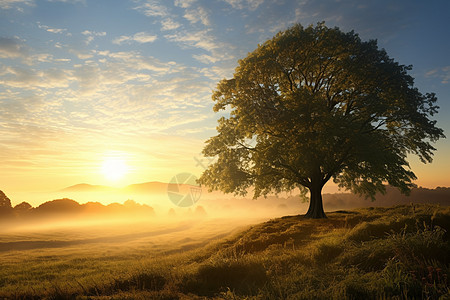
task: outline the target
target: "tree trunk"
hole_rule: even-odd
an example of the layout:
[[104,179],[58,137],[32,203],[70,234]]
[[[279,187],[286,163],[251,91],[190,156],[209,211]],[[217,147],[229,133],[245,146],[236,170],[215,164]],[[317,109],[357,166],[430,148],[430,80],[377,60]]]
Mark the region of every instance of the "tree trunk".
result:
[[323,208],[322,197],[322,193],[321,195],[323,185],[317,183],[313,183],[309,189],[310,189],[310,205],[308,210],[305,216],[307,218],[311,218],[315,219],[326,218]]

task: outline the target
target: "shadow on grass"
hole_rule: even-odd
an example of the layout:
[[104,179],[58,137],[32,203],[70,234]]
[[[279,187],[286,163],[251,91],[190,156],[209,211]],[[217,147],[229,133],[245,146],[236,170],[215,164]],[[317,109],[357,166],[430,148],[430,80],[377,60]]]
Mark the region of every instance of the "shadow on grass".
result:
[[186,278],[183,285],[183,291],[186,292],[206,296],[213,296],[219,292],[223,292],[229,289],[237,294],[254,295],[258,292],[258,289],[265,285],[268,280],[265,269],[262,264],[253,262],[231,261],[229,262],[222,262],[215,264],[206,264],[199,267],[197,272],[190,277]]

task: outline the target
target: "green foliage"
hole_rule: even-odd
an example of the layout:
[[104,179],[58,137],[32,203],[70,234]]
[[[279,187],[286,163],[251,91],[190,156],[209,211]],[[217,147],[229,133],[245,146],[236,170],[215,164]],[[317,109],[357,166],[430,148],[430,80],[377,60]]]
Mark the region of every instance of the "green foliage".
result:
[[[422,94],[414,85],[414,80],[408,73],[412,68],[394,61],[383,49],[378,49],[375,39],[364,43],[354,31],[345,33],[337,28],[328,28],[323,23],[305,28],[298,24],[268,40],[240,61],[232,79],[220,81],[212,97],[215,102],[214,111],[228,110],[230,115],[219,119],[218,134],[208,140],[203,152],[207,156],[217,156],[217,161],[204,172],[199,181],[214,190],[221,190],[228,193],[246,194],[249,187],[254,186],[254,198],[261,195],[300,188],[303,194],[309,189],[311,193],[311,202],[322,202],[320,192],[324,184],[331,178],[340,186],[357,193],[373,197],[377,191],[385,192],[385,182],[407,193],[413,185],[412,181],[416,178],[406,159],[408,153],[416,154],[424,162],[431,162],[434,149],[431,143],[445,136],[431,118],[437,111],[435,94]],[[318,205],[312,216],[320,217],[324,210]]]
[[398,261],[394,259],[388,260],[385,268],[381,271],[383,288],[385,293],[391,295],[402,295],[407,299],[408,291],[413,285],[412,278],[403,264]]

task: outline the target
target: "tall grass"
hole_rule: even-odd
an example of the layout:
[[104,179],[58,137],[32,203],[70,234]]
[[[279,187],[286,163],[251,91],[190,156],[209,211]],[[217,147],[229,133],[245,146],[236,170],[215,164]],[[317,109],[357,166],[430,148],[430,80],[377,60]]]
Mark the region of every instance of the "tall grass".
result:
[[327,220],[311,220],[296,216],[285,217],[257,225],[200,248],[181,253],[144,259],[132,266],[120,265],[113,269],[114,261],[107,261],[108,267],[89,274],[80,266],[79,276],[58,278],[58,271],[76,266],[75,261],[55,262],[54,272],[41,285],[32,280],[38,273],[30,273],[21,277],[0,277],[0,298],[33,299],[73,299],[77,298],[94,299],[231,299],[450,299],[450,292],[448,278],[450,271],[450,244],[448,232],[450,228],[450,208],[427,205],[388,207],[329,213]]

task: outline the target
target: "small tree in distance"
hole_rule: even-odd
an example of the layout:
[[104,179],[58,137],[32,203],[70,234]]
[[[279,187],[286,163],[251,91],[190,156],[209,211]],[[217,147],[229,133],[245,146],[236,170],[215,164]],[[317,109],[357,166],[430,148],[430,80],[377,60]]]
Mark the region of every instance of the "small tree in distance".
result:
[[430,144],[444,137],[443,130],[435,126],[436,121],[430,119],[437,111],[435,93],[422,94],[414,87],[413,78],[407,73],[412,67],[400,65],[388,56],[384,49],[378,49],[376,39],[364,43],[355,32],[344,33],[338,28],[328,28],[323,23],[305,28],[298,24],[268,40],[240,61],[232,79],[220,81],[212,97],[215,102],[214,112],[225,110],[230,116],[218,119],[217,135],[208,140],[202,154],[210,157],[217,156],[217,161],[205,170],[198,181],[213,190],[245,195],[250,187],[254,187],[254,198],[273,192],[289,191],[297,187],[305,194],[309,189],[311,202],[305,217],[316,218],[326,218],[323,208],[321,191],[324,185],[331,179],[341,187],[373,199],[376,192],[385,192],[385,183],[398,188],[404,193],[409,193],[416,176],[410,169],[406,159],[408,154],[416,154],[424,163],[431,162],[435,148]]

